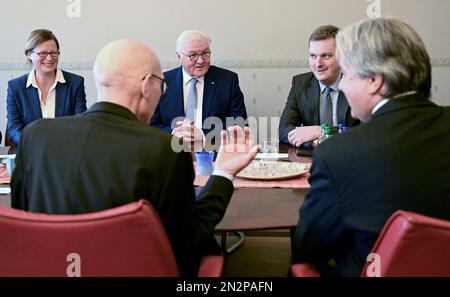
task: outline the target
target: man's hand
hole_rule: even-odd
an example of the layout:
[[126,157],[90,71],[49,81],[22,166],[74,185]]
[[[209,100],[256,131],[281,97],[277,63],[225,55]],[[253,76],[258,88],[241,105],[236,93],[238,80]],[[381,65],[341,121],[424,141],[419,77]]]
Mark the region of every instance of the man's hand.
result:
[[289,132],[288,135],[288,139],[289,141],[293,146],[300,147],[303,143],[311,141],[316,140],[319,138],[322,133],[322,130],[320,126],[304,126],[302,127],[297,127]]
[[250,161],[254,158],[260,147],[259,145],[253,145],[253,134],[250,128],[246,127],[244,128],[237,126],[228,127],[228,131],[221,131],[221,145],[216,160],[215,169],[223,171],[229,174],[234,175],[250,163]]
[[187,119],[184,119],[186,120],[176,122],[177,126],[173,131],[173,135],[181,139],[183,139],[183,141],[188,142],[203,143],[204,137],[203,131],[194,126],[194,122]]

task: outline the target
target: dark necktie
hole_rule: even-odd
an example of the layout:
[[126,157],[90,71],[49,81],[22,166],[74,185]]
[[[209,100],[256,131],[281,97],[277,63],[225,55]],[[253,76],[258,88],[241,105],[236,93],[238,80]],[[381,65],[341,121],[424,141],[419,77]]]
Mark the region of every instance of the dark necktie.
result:
[[196,78],[192,78],[189,82],[189,88],[187,100],[186,111],[186,118],[190,120],[195,121],[195,111],[197,107],[197,92],[196,85],[198,81]]
[[331,94],[332,89],[328,86],[324,89],[323,96],[321,96],[320,107],[320,120],[321,124],[325,123],[331,125],[329,126],[333,126],[333,108]]

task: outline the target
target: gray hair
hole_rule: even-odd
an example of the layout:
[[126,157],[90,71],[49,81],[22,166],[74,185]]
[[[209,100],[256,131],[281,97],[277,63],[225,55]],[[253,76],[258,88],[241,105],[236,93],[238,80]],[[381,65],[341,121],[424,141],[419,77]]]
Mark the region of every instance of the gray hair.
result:
[[362,21],[345,28],[336,35],[336,53],[338,60],[360,78],[366,78],[378,74],[383,75],[386,93],[381,95],[388,98],[410,91],[415,91],[426,99],[429,99],[431,92],[431,62],[423,41],[413,28],[399,19],[381,17]]
[[179,52],[183,52],[183,48],[185,43],[189,41],[196,41],[205,40],[208,42],[208,46],[210,45],[212,40],[210,38],[207,34],[201,31],[195,30],[188,30],[181,33],[176,42],[176,51]]

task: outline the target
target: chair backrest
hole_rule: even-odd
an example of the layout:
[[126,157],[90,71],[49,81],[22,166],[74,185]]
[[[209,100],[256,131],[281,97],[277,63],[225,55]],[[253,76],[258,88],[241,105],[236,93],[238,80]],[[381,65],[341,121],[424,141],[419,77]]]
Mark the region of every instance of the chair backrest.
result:
[[135,202],[115,208],[88,214],[66,215],[54,215],[31,213],[4,207],[0,207],[0,276],[66,276],[78,272],[80,276],[178,276],[178,269],[172,249],[158,215],[149,202],[145,200]]
[[[383,228],[371,252],[379,255],[380,270],[380,276],[450,276],[450,221],[442,220],[404,211],[396,211],[389,219]],[[361,276],[367,276],[367,269],[370,264],[366,263]]]

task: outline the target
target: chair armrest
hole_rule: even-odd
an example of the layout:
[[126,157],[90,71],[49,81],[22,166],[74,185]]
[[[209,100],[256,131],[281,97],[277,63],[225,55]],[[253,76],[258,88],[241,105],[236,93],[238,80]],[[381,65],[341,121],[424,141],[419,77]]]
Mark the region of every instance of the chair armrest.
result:
[[293,277],[320,277],[319,273],[314,266],[304,263],[299,263],[291,266],[291,273]]
[[198,277],[220,277],[222,273],[224,262],[224,256],[218,256],[214,255],[214,256],[210,255],[212,256],[203,256],[201,262]]

